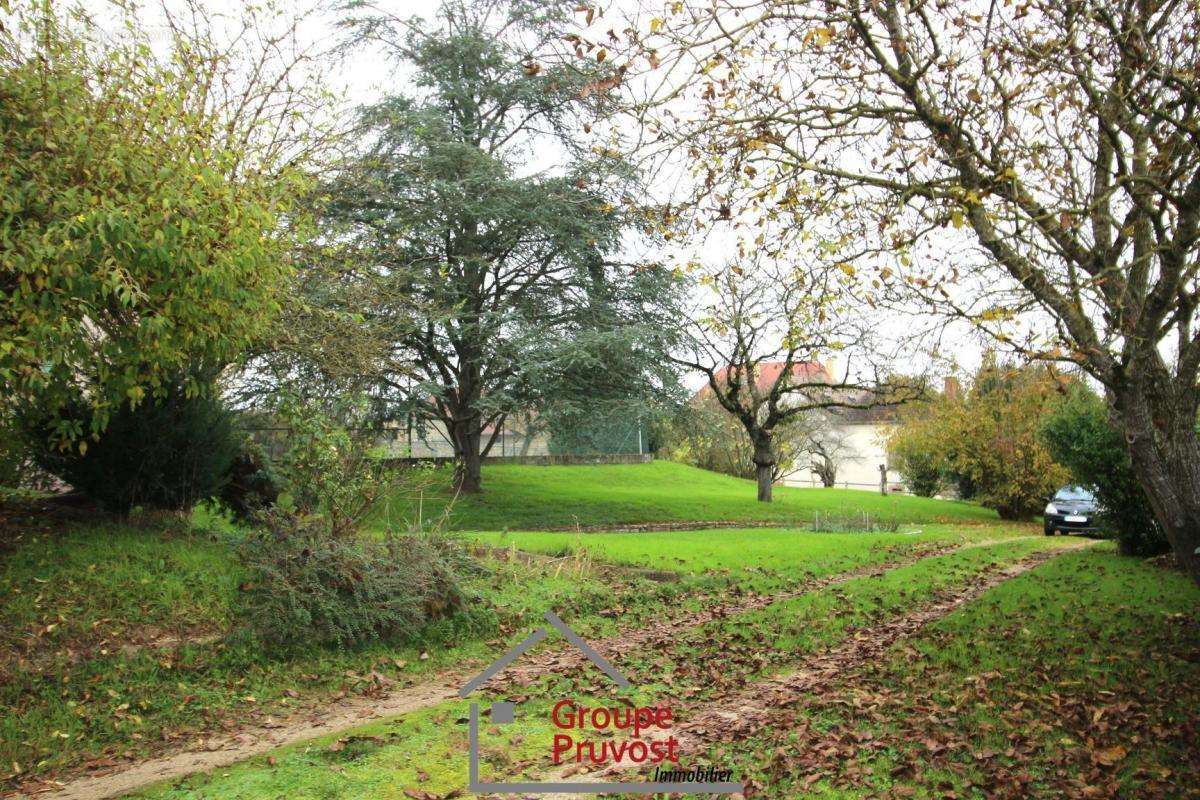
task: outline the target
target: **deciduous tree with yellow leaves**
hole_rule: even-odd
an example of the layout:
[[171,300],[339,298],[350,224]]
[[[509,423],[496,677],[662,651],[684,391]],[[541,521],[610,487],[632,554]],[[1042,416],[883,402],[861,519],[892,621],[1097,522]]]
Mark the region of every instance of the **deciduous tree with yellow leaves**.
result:
[[281,39],[265,38],[257,70],[240,70],[242,50],[221,50],[205,30],[192,33],[169,17],[170,45],[154,47],[132,11],[119,19],[117,35],[108,35],[78,8],[49,3],[3,15],[0,44],[0,394],[6,404],[21,404],[42,416],[83,403],[91,412],[62,416],[53,435],[81,449],[104,429],[114,408],[163,395],[174,385],[193,393],[267,331],[282,303],[289,273],[289,251],[304,216],[296,202],[304,187],[305,132],[318,94],[299,90],[279,77],[296,65]]
[[1063,387],[1070,381],[1042,367],[1005,365],[990,357],[975,375],[968,392],[962,397],[942,395],[906,409],[902,423],[892,434],[888,443],[907,481],[922,484],[937,476],[946,484],[955,476],[965,477],[977,488],[977,498],[985,505],[996,510],[1003,519],[1028,519],[1039,513],[1047,498],[1069,480],[1069,473],[1053,459],[1040,434],[1042,421],[1063,399]]

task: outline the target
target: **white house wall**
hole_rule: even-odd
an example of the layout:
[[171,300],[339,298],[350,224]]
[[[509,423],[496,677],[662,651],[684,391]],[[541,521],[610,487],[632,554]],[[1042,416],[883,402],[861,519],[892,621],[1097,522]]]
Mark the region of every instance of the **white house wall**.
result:
[[[834,424],[833,428],[844,440],[846,445],[842,455],[837,460],[837,474],[836,485],[840,488],[854,488],[878,491],[880,479],[878,465],[888,463],[885,441],[891,426],[886,423],[864,423],[846,424]],[[821,481],[805,468],[784,479],[784,485],[802,487],[821,487]],[[897,471],[888,470],[889,488],[898,488],[903,483]]]

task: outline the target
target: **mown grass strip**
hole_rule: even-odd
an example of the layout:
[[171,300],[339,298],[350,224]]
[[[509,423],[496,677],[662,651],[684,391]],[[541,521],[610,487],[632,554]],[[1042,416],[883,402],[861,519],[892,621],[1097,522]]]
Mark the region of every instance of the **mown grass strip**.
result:
[[526,531],[472,533],[473,538],[496,547],[507,547],[554,556],[590,556],[606,562],[675,572],[683,575],[710,572],[746,573],[754,570],[787,573],[809,571],[815,563],[829,562],[858,553],[862,548],[915,546],[922,543],[961,543],[1031,535],[1032,526],[1015,524],[968,527],[934,523],[906,525],[896,533],[813,533],[799,529],[767,529],[759,528],[639,533],[585,533]]
[[[997,514],[974,503],[878,493],[864,490],[776,487],[774,503],[758,503],[753,482],[666,461],[656,461],[648,464],[567,466],[484,465],[483,474],[484,493],[457,498],[449,521],[458,530],[539,530],[676,521],[718,521],[810,524],[817,514],[849,517],[862,515],[897,522],[995,522]],[[380,517],[412,514],[414,501],[411,497],[395,497],[389,505],[380,509]],[[420,499],[426,516],[438,514],[449,499],[448,490]]]

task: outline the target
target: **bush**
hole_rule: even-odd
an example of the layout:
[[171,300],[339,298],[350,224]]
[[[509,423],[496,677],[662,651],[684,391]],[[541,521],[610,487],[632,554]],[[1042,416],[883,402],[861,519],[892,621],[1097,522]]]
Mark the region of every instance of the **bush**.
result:
[[54,489],[59,481],[38,466],[34,458],[34,453],[21,427],[20,422],[11,411],[0,408],[0,487],[13,490],[9,496],[22,496],[27,490],[35,493]]
[[390,533],[381,540],[330,536],[325,526],[312,518],[304,519],[277,512],[269,516],[268,530],[247,540],[242,554],[251,574],[242,606],[250,627],[262,641],[280,646],[312,642],[332,646],[360,645],[375,640],[399,642],[415,638],[426,624],[462,608],[466,599],[458,577],[469,561],[458,543],[437,535]]
[[943,484],[942,473],[934,456],[926,450],[906,440],[897,439],[891,449],[891,454],[896,460],[898,470],[910,491],[915,495],[923,497],[932,497],[939,493]]
[[1122,552],[1135,555],[1152,555],[1169,552],[1170,546],[1159,526],[1135,472],[1121,432],[1112,424],[1104,400],[1086,387],[1080,386],[1042,423],[1041,434],[1056,461],[1067,467],[1076,483],[1094,488],[1098,500],[1103,509],[1102,520],[1107,530],[1117,538]]
[[281,492],[277,501],[284,510],[321,520],[331,535],[341,536],[355,533],[364,519],[397,482],[396,472],[371,453],[371,442],[350,432],[318,408],[289,401],[281,410],[289,428],[288,448],[277,464]]
[[[459,542],[441,535],[451,504],[434,521],[423,520],[420,497],[439,480],[433,467],[391,469],[370,454],[370,437],[357,437],[318,408],[289,401],[280,409],[289,429],[288,448],[275,466],[279,491],[276,505],[251,515],[262,528],[243,545],[242,556],[251,573],[243,604],[249,627],[263,642],[284,645],[312,642],[332,646],[353,646],[377,640],[400,642],[416,637],[428,624],[463,607],[466,599],[459,577],[474,565]],[[388,530],[382,538],[360,535],[359,528],[368,516],[382,520]]]
[[1029,519],[1039,514],[1046,500],[1069,479],[1066,469],[1055,461],[1038,433],[1040,421],[1061,401],[1060,389],[1070,380],[1037,367],[1000,364],[990,356],[976,373],[969,392],[963,398],[942,396],[908,407],[889,439],[889,449],[901,462],[900,470],[912,484],[914,480],[927,490],[935,468],[940,481],[956,483],[962,496],[974,495],[982,505],[996,510],[1002,519]]
[[230,466],[229,479],[218,497],[238,521],[245,522],[253,521],[259,513],[275,504],[280,494],[280,481],[268,456],[262,447],[248,440],[243,442],[240,450]]
[[15,488],[23,486],[23,476],[26,470],[25,465],[27,461],[27,448],[22,438],[14,428],[6,419],[0,418],[0,486]]
[[209,394],[190,396],[177,388],[163,398],[138,404],[123,403],[113,414],[107,429],[94,441],[84,440],[64,447],[62,438],[56,435],[63,420],[83,421],[91,418],[91,408],[81,400],[51,416],[23,413],[23,429],[39,466],[92,498],[106,510],[124,515],[137,506],[166,510],[188,510],[197,502],[217,496],[228,479],[230,467],[238,451],[238,441],[232,427],[231,416],[219,399]]

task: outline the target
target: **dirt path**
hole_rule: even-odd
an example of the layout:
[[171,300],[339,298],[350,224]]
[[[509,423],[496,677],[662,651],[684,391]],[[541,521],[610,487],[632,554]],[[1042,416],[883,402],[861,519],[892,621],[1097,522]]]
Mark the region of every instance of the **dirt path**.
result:
[[[700,626],[715,620],[736,616],[765,608],[771,605],[864,577],[878,577],[892,570],[912,565],[920,561],[963,550],[979,548],[1002,543],[1043,538],[1037,535],[969,542],[964,544],[947,545],[919,550],[916,555],[887,561],[805,581],[790,591],[767,595],[751,594],[676,617],[657,626],[627,631],[591,643],[600,654],[613,661],[620,652],[634,650],[649,651],[661,648],[677,639],[680,631]],[[558,649],[525,655],[518,664],[508,668],[483,686],[489,689],[501,690],[530,684],[547,673],[561,673],[584,665],[586,660],[577,649]]]
[[[1077,540],[1053,550],[1035,553],[1011,565],[985,572],[965,586],[938,592],[931,602],[867,629],[855,631],[845,640],[827,650],[805,657],[798,667],[778,677],[745,686],[738,692],[698,705],[699,712],[676,724],[672,731],[683,753],[701,753],[709,745],[746,739],[773,725],[786,724],[792,717],[786,709],[801,695],[829,691],[851,670],[873,660],[879,659],[896,643],[915,634],[1002,583],[1016,577],[1065,552],[1093,545],[1095,541]],[[629,769],[616,766],[590,773],[574,774],[571,768],[560,771],[544,780],[590,783],[630,780]],[[578,794],[542,795],[543,799],[568,800]]]
[[394,692],[381,699],[356,698],[343,700],[323,711],[314,711],[305,719],[282,722],[276,727],[252,727],[230,738],[197,736],[188,746],[198,748],[140,762],[103,774],[89,775],[72,780],[57,788],[51,784],[40,790],[26,786],[27,794],[43,800],[100,800],[128,793],[154,783],[230,765],[282,746],[330,734],[383,718],[395,716],[425,708],[455,697],[458,689],[458,681],[445,675],[442,682],[421,684]]
[[[85,775],[62,782],[46,781],[21,787],[25,795],[44,800],[101,800],[125,794],[153,783],[169,780],[234,764],[281,747],[437,705],[456,697],[459,687],[470,678],[469,668],[442,673],[433,680],[391,692],[381,698],[352,697],[310,710],[301,718],[286,719],[269,726],[251,726],[233,735],[194,736],[186,750]],[[859,578],[875,576],[931,558],[962,550],[1038,537],[1030,536],[986,540],[928,548],[917,548],[913,555],[805,581],[789,592],[769,595],[750,594],[681,615],[650,628],[630,629],[590,643],[606,657],[629,648],[652,648],[675,639],[679,631],[767,607],[772,604]],[[548,672],[564,672],[582,665],[584,658],[575,648],[560,647],[530,654],[487,684],[490,689],[525,685]]]
[[743,691],[706,706],[703,713],[678,726],[678,736],[684,749],[694,751],[702,744],[748,737],[770,724],[775,710],[784,706],[797,695],[829,689],[847,670],[882,657],[897,641],[909,637],[1001,584],[1026,572],[1067,551],[1089,546],[1090,542],[1075,542],[1053,550],[1034,553],[1011,565],[986,572],[964,586],[939,592],[931,602],[867,629],[861,629],[831,649],[806,658],[797,669],[783,676],[745,687]]

